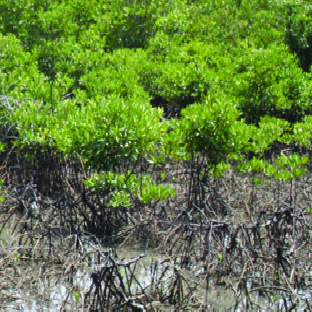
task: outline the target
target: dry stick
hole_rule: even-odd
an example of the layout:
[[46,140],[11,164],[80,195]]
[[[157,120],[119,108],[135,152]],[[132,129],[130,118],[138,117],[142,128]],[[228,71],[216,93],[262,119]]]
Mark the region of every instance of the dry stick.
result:
[[233,285],[233,283],[229,278],[228,280],[228,285],[232,286],[231,287],[231,289],[234,293],[236,297],[236,302],[234,307],[234,311],[236,310],[239,304],[238,298],[239,300],[240,295],[237,291]]
[[[160,284],[162,280],[165,276],[166,273],[170,268],[169,264],[168,266],[165,266],[164,269],[161,274],[158,280],[158,281],[155,286],[157,288],[159,284]],[[159,264],[163,264],[163,260],[162,262]]]
[[288,292],[289,294],[290,290],[285,288],[284,288],[280,286],[272,286],[268,285],[266,286],[261,286],[254,288],[250,290],[249,291],[249,292],[253,292],[261,290],[264,290],[265,291],[269,289],[272,289],[276,291],[281,291]]
[[241,274],[241,276],[236,286],[236,289],[238,289],[241,284],[242,280],[244,279],[243,276],[245,273],[246,273],[248,264],[246,262],[243,269],[243,270]]
[[[131,230],[135,230],[139,225],[142,225],[140,224],[138,225],[133,226],[130,230],[132,231],[129,233],[129,234],[119,246],[118,246],[119,248],[125,245],[128,241],[129,239],[130,241],[131,236],[134,235],[134,231]],[[144,223],[144,222],[145,221],[141,222]],[[118,235],[119,237],[119,234]]]
[[205,213],[204,213],[203,209],[199,208],[196,204],[195,206],[195,203],[192,203],[193,206],[203,215],[207,222],[208,221],[209,223],[209,220]]
[[164,243],[163,244],[163,245],[167,245],[169,240],[171,239],[171,237],[175,235],[177,231],[181,229],[182,226],[180,225],[178,226],[177,226],[170,231],[165,239]]
[[300,311],[301,304],[301,300],[299,296],[298,295],[291,286],[286,276],[285,280],[287,284],[287,286],[288,286],[292,293],[299,302],[299,306],[298,308]]
[[191,166],[190,170],[191,176],[189,181],[189,185],[188,200],[188,208],[190,208],[191,198],[192,190],[193,174],[193,150],[192,141],[191,143],[191,164],[190,162]]
[[185,282],[186,283],[189,290],[188,294],[183,298],[180,304],[180,308],[182,306],[183,302],[187,301],[187,300],[196,289],[198,287],[199,283],[195,283],[197,284],[194,286],[190,286],[187,278],[182,274],[181,270],[176,269],[180,272],[179,275]]
[[152,301],[152,300],[147,294],[145,291],[146,290],[142,287],[134,273],[135,270],[134,269],[132,273],[131,269],[129,265],[128,268],[132,275],[131,276],[131,280],[133,276],[133,278],[134,278],[137,284],[146,298],[150,301]]

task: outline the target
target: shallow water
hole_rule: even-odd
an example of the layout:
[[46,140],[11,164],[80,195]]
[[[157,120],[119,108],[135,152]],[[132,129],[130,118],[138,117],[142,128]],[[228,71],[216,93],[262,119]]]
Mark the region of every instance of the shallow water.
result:
[[[36,310],[45,311],[50,311],[59,310],[63,308],[76,310],[76,302],[74,298],[73,291],[80,292],[82,302],[84,295],[90,288],[92,283],[91,274],[102,266],[94,260],[92,265],[83,265],[77,269],[70,281],[63,275],[66,270],[66,266],[62,265],[52,265],[40,263],[22,264],[19,266],[21,271],[25,270],[27,275],[29,276],[29,280],[22,284],[18,283],[13,287],[7,288],[0,304],[0,309],[8,309],[11,311],[16,311],[20,310],[27,311],[32,311]],[[140,264],[136,270],[136,276],[143,287],[150,283],[150,277],[146,275],[146,269],[149,263],[155,259],[155,254],[148,252],[146,257],[140,259]],[[143,252],[138,250],[136,251],[131,248],[123,248],[117,251],[119,259],[127,259],[139,256]]]
[[[63,309],[75,311],[76,310],[84,311],[84,308],[77,309],[83,300],[86,292],[90,289],[92,282],[90,274],[101,266],[99,263],[94,262],[91,266],[86,266],[77,270],[70,281],[64,275],[64,265],[50,265],[39,263],[28,264],[27,270],[32,267],[30,271],[35,278],[29,276],[29,281],[22,284],[24,285],[17,284],[15,288],[6,289],[7,300],[3,300],[0,304],[1,309],[13,311],[55,311]],[[202,302],[208,302],[208,307],[216,309],[228,308],[232,305],[233,297],[230,292],[218,287],[208,292],[208,295],[204,297],[205,291],[204,287],[198,290],[198,294]],[[147,250],[144,252],[147,256],[139,260],[135,273],[138,281],[143,288],[151,284],[150,265],[156,261],[160,262],[164,257]],[[129,247],[117,250],[118,259],[128,259],[137,257],[142,254],[142,250],[135,250]],[[73,289],[81,294],[81,297],[77,302],[74,298]],[[172,310],[169,305],[167,309],[164,305],[161,310],[168,311]],[[25,263],[19,267],[22,271]],[[166,274],[171,274],[170,269]]]
[[[22,261],[8,265],[5,272],[8,275],[2,279],[2,285],[0,305],[1,310],[18,311],[58,311],[64,309],[68,311],[83,311],[87,310],[84,300],[85,296],[92,284],[91,273],[99,269],[104,264],[98,262],[97,258],[93,257],[90,262],[82,261],[75,263],[70,259],[64,264],[49,264],[41,261],[28,263]],[[193,281],[201,283],[194,294],[195,310],[203,311],[200,307],[202,303],[204,310],[234,310],[235,304],[237,297],[233,291],[226,289],[226,286],[214,286],[210,285],[208,291],[206,289],[206,282],[204,276],[199,277],[201,272],[201,264],[196,264],[188,270],[183,270],[183,273],[189,281]],[[118,260],[128,260],[139,256],[145,254],[136,265],[135,274],[139,284],[144,288],[150,285],[152,281],[151,264],[159,263],[165,260],[164,255],[157,254],[152,250],[144,250],[131,246],[116,249]],[[271,301],[266,297],[262,297],[253,292],[251,295],[256,304],[263,309],[273,311],[283,307],[284,302],[281,300],[275,300]],[[236,311],[250,310],[245,304],[245,296],[241,294]],[[302,298],[311,300],[311,294],[307,291],[303,291],[295,292]],[[161,305],[160,311],[173,311],[173,307],[169,305]],[[169,261],[164,264],[170,267],[166,274],[168,276],[174,272]],[[77,268],[72,275],[68,274],[71,266]],[[164,266],[159,265],[159,270],[156,274],[160,275]],[[75,299],[74,292],[78,293],[82,296],[78,299]],[[101,253],[108,249],[101,248]],[[164,283],[163,288],[169,287]],[[134,293],[138,289],[132,289]],[[20,276],[25,276],[21,280]],[[138,287],[135,283],[133,287]]]

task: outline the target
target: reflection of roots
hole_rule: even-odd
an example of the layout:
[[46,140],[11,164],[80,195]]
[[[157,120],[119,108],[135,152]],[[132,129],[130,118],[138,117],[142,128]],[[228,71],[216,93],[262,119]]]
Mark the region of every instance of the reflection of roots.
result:
[[119,261],[113,258],[111,253],[107,252],[101,268],[91,274],[92,280],[92,284],[85,297],[87,302],[92,310],[112,310],[125,309],[122,311],[145,311],[145,309],[151,309],[155,304],[159,305],[164,304],[174,305],[177,308],[183,308],[192,296],[196,288],[196,284],[191,284],[179,268],[170,264],[166,260],[161,263],[156,262],[149,268],[150,272],[150,281],[146,285],[141,285],[137,277],[139,273],[136,272],[139,261],[144,255],[125,261]]
[[[149,299],[145,293],[143,288],[138,281],[134,273],[136,265],[140,258],[144,257],[144,255],[128,261],[118,261],[114,259],[110,252],[106,252],[105,255],[104,262],[101,268],[91,274],[92,282],[90,289],[86,294],[86,302],[90,302],[90,306],[91,310],[98,310],[107,311],[112,309],[115,310],[123,309],[131,311],[143,311],[145,306],[140,303]],[[140,295],[133,291],[133,289],[140,289]]]

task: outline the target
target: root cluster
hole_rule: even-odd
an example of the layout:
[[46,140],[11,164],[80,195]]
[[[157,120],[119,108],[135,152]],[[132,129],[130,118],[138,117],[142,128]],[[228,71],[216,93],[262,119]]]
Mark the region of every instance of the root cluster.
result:
[[[140,170],[151,173],[157,182],[176,187],[177,197],[144,205],[139,203],[132,207],[109,207],[106,194],[94,193],[84,187],[82,180],[93,173],[81,170],[77,164],[61,162],[46,154],[50,167],[33,170],[31,161],[22,163],[17,167],[7,161],[7,168],[2,171],[2,177],[7,183],[3,189],[4,201],[1,205],[0,235],[1,289],[0,296],[1,308],[13,307],[56,307],[60,309],[79,309],[93,311],[163,311],[191,309],[201,311],[214,308],[251,309],[311,309],[311,264],[309,247],[311,243],[311,176],[285,183],[271,180],[256,187],[246,175],[239,175],[233,172],[222,178],[207,176],[204,180],[197,177],[198,168],[192,164],[166,165],[167,178],[161,178],[162,167],[141,166]],[[130,255],[130,250],[137,250],[136,255]],[[123,248],[129,252],[122,253]]]

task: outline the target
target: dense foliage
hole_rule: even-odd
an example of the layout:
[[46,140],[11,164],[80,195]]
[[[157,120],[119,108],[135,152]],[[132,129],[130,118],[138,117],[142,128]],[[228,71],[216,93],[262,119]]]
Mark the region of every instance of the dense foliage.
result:
[[[312,8],[308,1],[219,0],[213,1],[191,0],[99,1],[40,1],[19,0],[15,1],[0,1],[0,94],[24,101],[8,112],[6,107],[1,107],[3,125],[10,121],[20,135],[15,144],[22,146],[34,145],[52,149],[65,157],[81,157],[85,166],[106,171],[112,170],[123,161],[135,161],[141,157],[151,162],[163,162],[165,157],[188,160],[199,153],[205,156],[210,170],[227,169],[233,159],[241,163],[241,170],[255,170],[255,164],[267,173],[268,163],[261,159],[265,151],[269,150],[274,142],[289,144],[294,142],[307,147],[311,140],[311,79],[310,66],[312,62]],[[181,109],[181,119],[162,119],[163,109]],[[292,159],[291,171],[298,167],[300,174],[305,173],[300,167],[308,161],[296,154]],[[281,159],[271,166],[278,169],[281,165]],[[251,153],[253,157],[248,163],[245,156]],[[270,174],[274,175],[276,169],[270,168]]]

